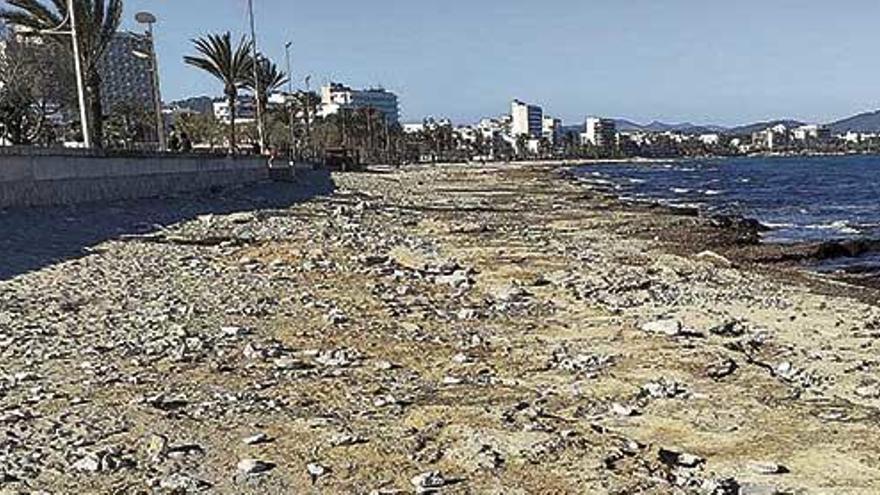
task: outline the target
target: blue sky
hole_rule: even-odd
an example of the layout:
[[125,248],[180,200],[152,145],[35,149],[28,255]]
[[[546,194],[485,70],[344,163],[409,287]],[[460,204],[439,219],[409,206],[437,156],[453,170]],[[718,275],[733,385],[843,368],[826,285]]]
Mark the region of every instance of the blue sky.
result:
[[[880,15],[880,2],[873,0],[738,0],[730,2],[703,0],[338,0],[327,1],[255,0],[261,49],[284,64],[284,42],[294,40],[294,74],[301,87],[303,74],[312,74],[313,85],[333,79],[359,86],[382,85],[400,94],[404,120],[417,120],[430,115],[465,122],[504,113],[513,97],[544,105],[546,111],[572,124],[591,114],[629,118],[638,121],[662,120],[730,124],[787,116],[808,121],[826,121],[880,107],[880,61],[876,23]],[[182,56],[191,51],[189,38],[203,33],[229,30],[241,34],[247,33],[246,0],[126,0],[126,28],[137,29],[130,19],[138,9],[152,10],[160,19],[157,29],[164,98],[169,100],[191,95],[220,94],[219,84],[182,63]]]

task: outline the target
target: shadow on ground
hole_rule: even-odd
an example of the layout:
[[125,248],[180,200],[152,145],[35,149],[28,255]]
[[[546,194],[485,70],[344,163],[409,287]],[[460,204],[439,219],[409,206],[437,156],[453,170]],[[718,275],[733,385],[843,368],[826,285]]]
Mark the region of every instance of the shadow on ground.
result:
[[270,182],[166,197],[58,207],[26,208],[0,211],[0,282],[57,263],[89,254],[88,248],[126,234],[146,234],[174,224],[208,214],[228,214],[236,212],[285,208],[318,196],[330,195],[336,190],[328,171],[305,172],[296,182]]

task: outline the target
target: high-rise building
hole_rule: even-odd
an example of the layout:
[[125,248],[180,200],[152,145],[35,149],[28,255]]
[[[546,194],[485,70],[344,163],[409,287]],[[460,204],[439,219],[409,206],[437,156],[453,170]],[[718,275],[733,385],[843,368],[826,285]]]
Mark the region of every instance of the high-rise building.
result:
[[582,137],[582,144],[603,148],[612,147],[616,145],[617,141],[617,137],[616,124],[614,120],[594,117],[587,117],[585,125],[585,131]]
[[99,63],[99,72],[101,76],[101,100],[105,112],[109,112],[115,107],[121,105],[135,105],[144,107],[149,111],[155,111],[154,93],[151,56],[152,50],[152,41],[145,35],[127,32],[119,32],[114,35],[107,49]]
[[542,137],[547,140],[550,144],[555,145],[560,141],[562,134],[562,120],[548,116],[544,116],[542,123]]
[[323,117],[335,114],[342,110],[373,109],[383,114],[388,124],[399,124],[399,106],[398,97],[393,93],[381,88],[375,88],[363,90],[357,90],[338,83],[331,83],[321,88],[321,105],[318,111],[318,116]]
[[513,137],[526,136],[533,138],[538,138],[542,137],[543,129],[543,111],[541,107],[534,105],[530,105],[519,100],[513,100],[511,107],[511,133]]

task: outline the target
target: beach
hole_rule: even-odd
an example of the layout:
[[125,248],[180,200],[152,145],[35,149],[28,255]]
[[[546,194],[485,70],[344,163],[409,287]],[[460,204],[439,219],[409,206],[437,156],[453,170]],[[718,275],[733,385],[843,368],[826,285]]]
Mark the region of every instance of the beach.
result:
[[[317,192],[245,187],[211,193],[78,208],[79,224],[67,208],[4,212],[0,222],[10,234],[0,245],[7,268],[0,279],[0,465],[0,493],[424,493],[869,494],[880,493],[880,373],[875,352],[880,333],[877,289],[802,270],[799,261],[812,255],[808,246],[760,246],[753,223],[653,205],[622,202],[607,190],[587,187],[558,164],[423,165],[332,175],[332,185]],[[21,248],[53,235],[33,253]]]

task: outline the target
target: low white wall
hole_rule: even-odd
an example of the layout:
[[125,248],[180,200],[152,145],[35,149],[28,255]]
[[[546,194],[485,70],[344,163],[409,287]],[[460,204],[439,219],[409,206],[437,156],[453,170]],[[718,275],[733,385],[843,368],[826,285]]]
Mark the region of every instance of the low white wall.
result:
[[268,174],[265,157],[242,157],[236,158],[208,155],[98,156],[80,152],[66,152],[58,155],[46,150],[34,151],[1,150],[0,155],[0,208],[81,203],[87,202],[150,197],[170,193],[183,192],[222,186],[254,182],[267,179]]

